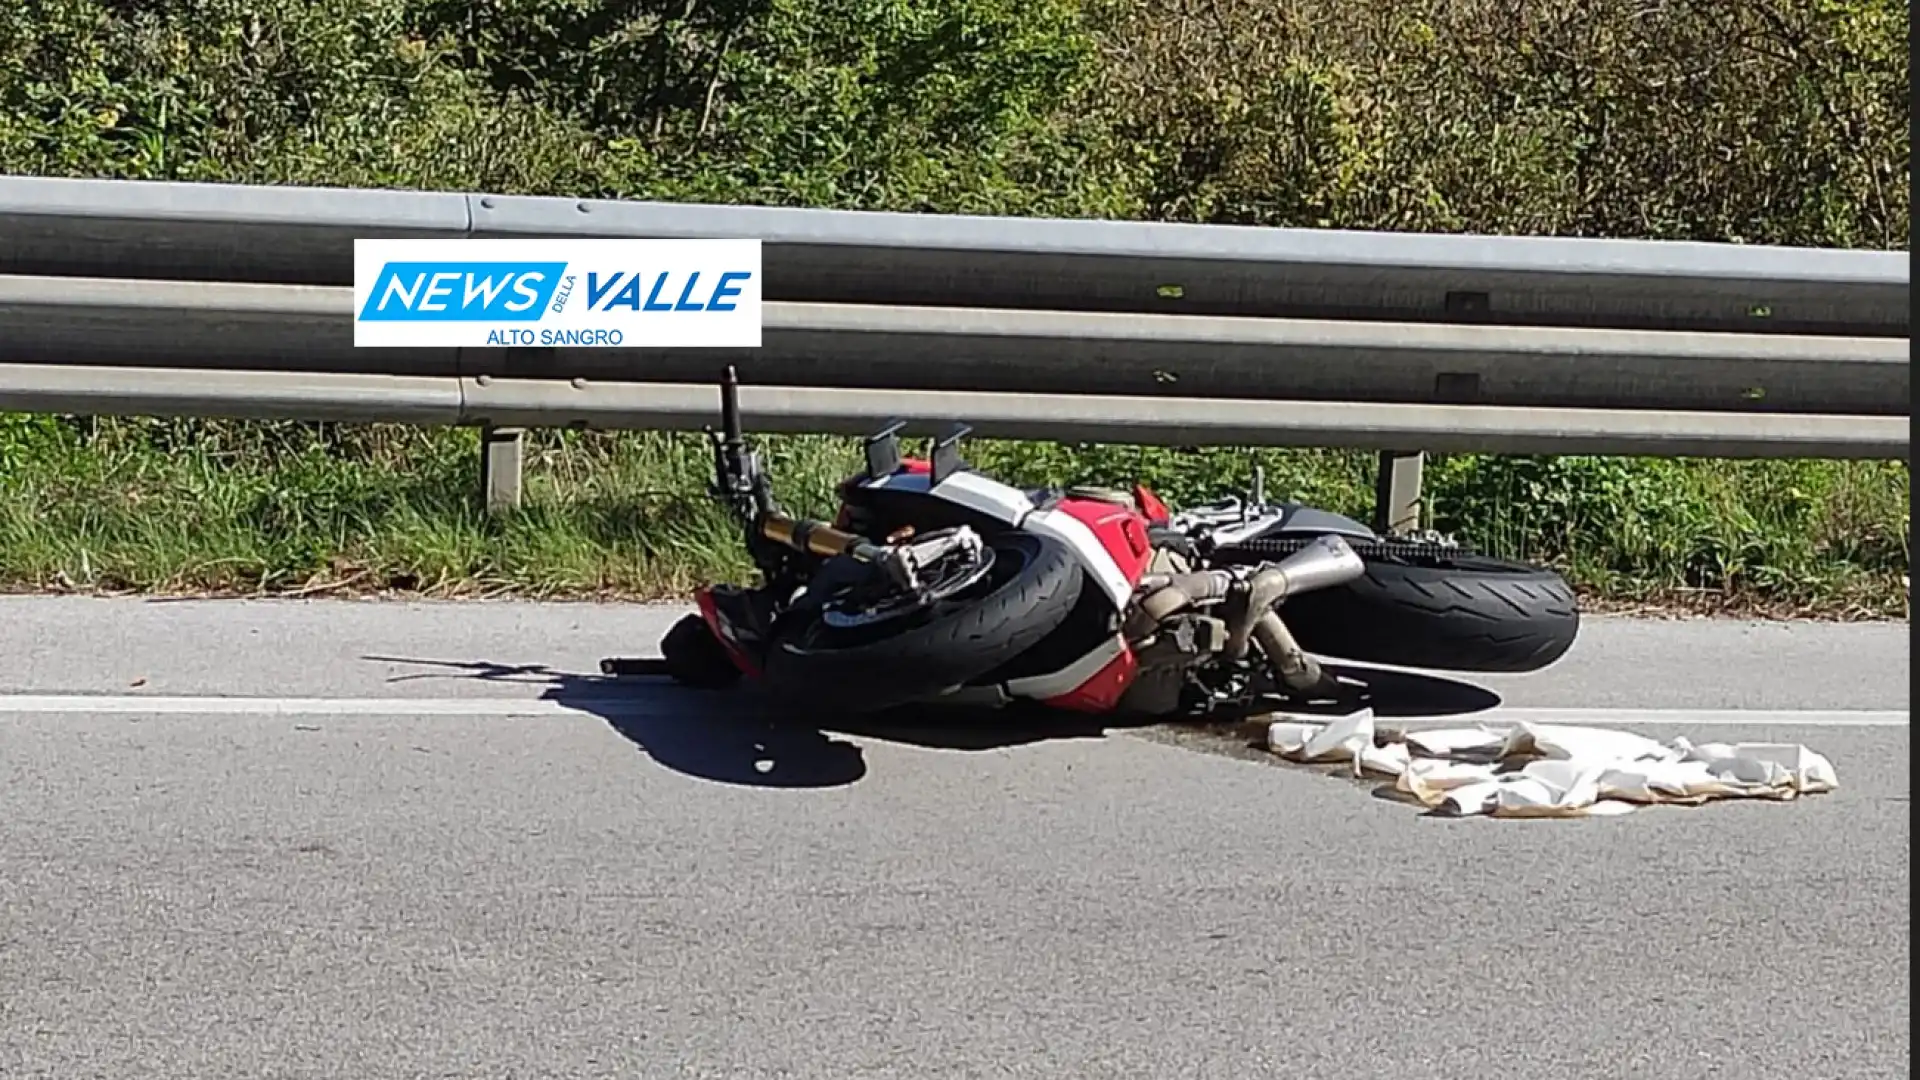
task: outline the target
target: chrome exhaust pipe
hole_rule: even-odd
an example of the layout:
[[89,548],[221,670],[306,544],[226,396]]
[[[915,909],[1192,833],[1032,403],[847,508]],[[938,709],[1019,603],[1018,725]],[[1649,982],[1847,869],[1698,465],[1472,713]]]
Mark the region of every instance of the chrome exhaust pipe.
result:
[[1241,597],[1245,602],[1244,607],[1236,607],[1232,620],[1225,654],[1236,659],[1245,656],[1255,625],[1280,602],[1290,596],[1341,585],[1364,574],[1365,562],[1344,538],[1330,534],[1322,536],[1280,562],[1262,569],[1253,576]]
[[1299,693],[1309,696],[1334,696],[1339,690],[1338,682],[1328,675],[1315,659],[1306,654],[1276,611],[1268,610],[1255,621],[1252,633],[1266,659],[1269,670],[1278,682]]
[[1364,574],[1365,563],[1344,538],[1331,534],[1321,536],[1302,549],[1271,567],[1267,572],[1281,574],[1285,583],[1278,595],[1273,598],[1275,602],[1288,596],[1344,584]]

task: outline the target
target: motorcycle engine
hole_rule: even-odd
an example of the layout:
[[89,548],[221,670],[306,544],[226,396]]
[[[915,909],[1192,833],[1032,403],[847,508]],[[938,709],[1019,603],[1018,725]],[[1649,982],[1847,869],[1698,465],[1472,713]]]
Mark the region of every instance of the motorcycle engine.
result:
[[[1151,638],[1137,650],[1138,673],[1119,704],[1121,710],[1143,715],[1169,716],[1187,711],[1198,688],[1193,672],[1217,655],[1226,639],[1225,621],[1194,611],[1185,611],[1161,622]],[[1174,575],[1190,572],[1193,563],[1182,552],[1157,545],[1145,572],[1150,575]]]

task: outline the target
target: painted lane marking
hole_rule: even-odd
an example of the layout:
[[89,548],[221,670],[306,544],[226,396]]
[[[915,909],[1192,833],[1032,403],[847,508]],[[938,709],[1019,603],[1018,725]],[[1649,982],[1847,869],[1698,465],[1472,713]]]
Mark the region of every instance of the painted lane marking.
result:
[[491,698],[427,698],[105,695],[73,694],[25,694],[0,696],[0,714],[184,715],[203,716],[442,716],[489,718],[531,718],[591,714],[596,715],[657,716],[686,710],[685,705],[655,698],[637,697]]
[[[652,694],[539,698],[280,697],[276,696],[181,696],[70,693],[0,695],[0,714],[186,715],[193,716],[442,716],[488,718],[536,718],[588,714],[602,716],[663,716],[692,711],[710,712],[712,707]],[[1380,722],[1387,725],[1505,723],[1521,722],[1597,726],[1909,728],[1910,710],[1731,710],[1603,708],[1528,708],[1503,706],[1477,712],[1423,716],[1380,716]]]
[[1518,722],[1579,726],[1772,727],[1851,728],[1907,728],[1910,724],[1910,710],[1789,710],[1767,709],[1743,710],[1600,708],[1531,708],[1502,706],[1478,712],[1436,716],[1400,717],[1382,716],[1377,719],[1382,725],[1421,724],[1468,725],[1481,722],[1509,724]]

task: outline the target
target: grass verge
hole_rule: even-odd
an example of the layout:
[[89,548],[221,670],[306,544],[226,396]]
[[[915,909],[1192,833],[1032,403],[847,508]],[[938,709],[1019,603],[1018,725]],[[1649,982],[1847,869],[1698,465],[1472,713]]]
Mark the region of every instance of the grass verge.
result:
[[[699,436],[644,433],[537,433],[529,442],[526,508],[491,519],[476,504],[477,433],[374,425],[267,424],[0,416],[0,587],[186,594],[398,592],[435,596],[670,597],[706,579],[743,579],[749,572],[725,519],[702,495],[711,460]],[[1839,618],[1906,617],[1910,496],[1908,466],[1900,462],[1771,462],[1452,456],[1432,460],[1426,473],[1430,521],[1485,550],[1549,563],[1564,570],[1597,606],[1673,607]],[[1020,482],[1149,482],[1176,505],[1245,489],[1255,459],[1264,464],[1269,491],[1365,518],[1371,499],[1372,455],[1351,452],[1172,449],[979,441],[967,453],[976,466]],[[857,468],[857,441],[826,436],[762,440],[781,497],[797,509],[826,513],[833,482]]]

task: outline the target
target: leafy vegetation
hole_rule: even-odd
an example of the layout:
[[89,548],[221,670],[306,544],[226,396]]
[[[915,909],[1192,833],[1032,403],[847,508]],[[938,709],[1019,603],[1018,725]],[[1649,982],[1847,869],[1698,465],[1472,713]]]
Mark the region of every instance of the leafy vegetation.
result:
[[[337,0],[0,0],[0,172],[455,189],[772,204],[1418,230],[1673,238],[1904,249],[1910,244],[1908,5],[1885,0],[1448,0],[1422,5],[1250,0]],[[687,440],[664,436],[546,435],[532,471],[534,506],[500,523],[471,507],[470,432],[2,417],[0,432],[0,581],[150,588],[284,588],[347,578],[387,586],[657,591],[739,566],[696,490],[705,460]],[[1881,614],[1905,611],[1909,489],[1905,464],[1466,458],[1438,460],[1428,471],[1435,521],[1492,547],[1559,562],[1602,596],[1665,601],[1679,596]],[[1200,498],[1242,482],[1249,454],[1031,445],[981,446],[981,463],[1036,478],[1144,474],[1182,498]],[[1272,486],[1357,512],[1368,500],[1367,462],[1353,454],[1266,453]],[[818,498],[851,451],[836,439],[779,440],[796,491]]]

